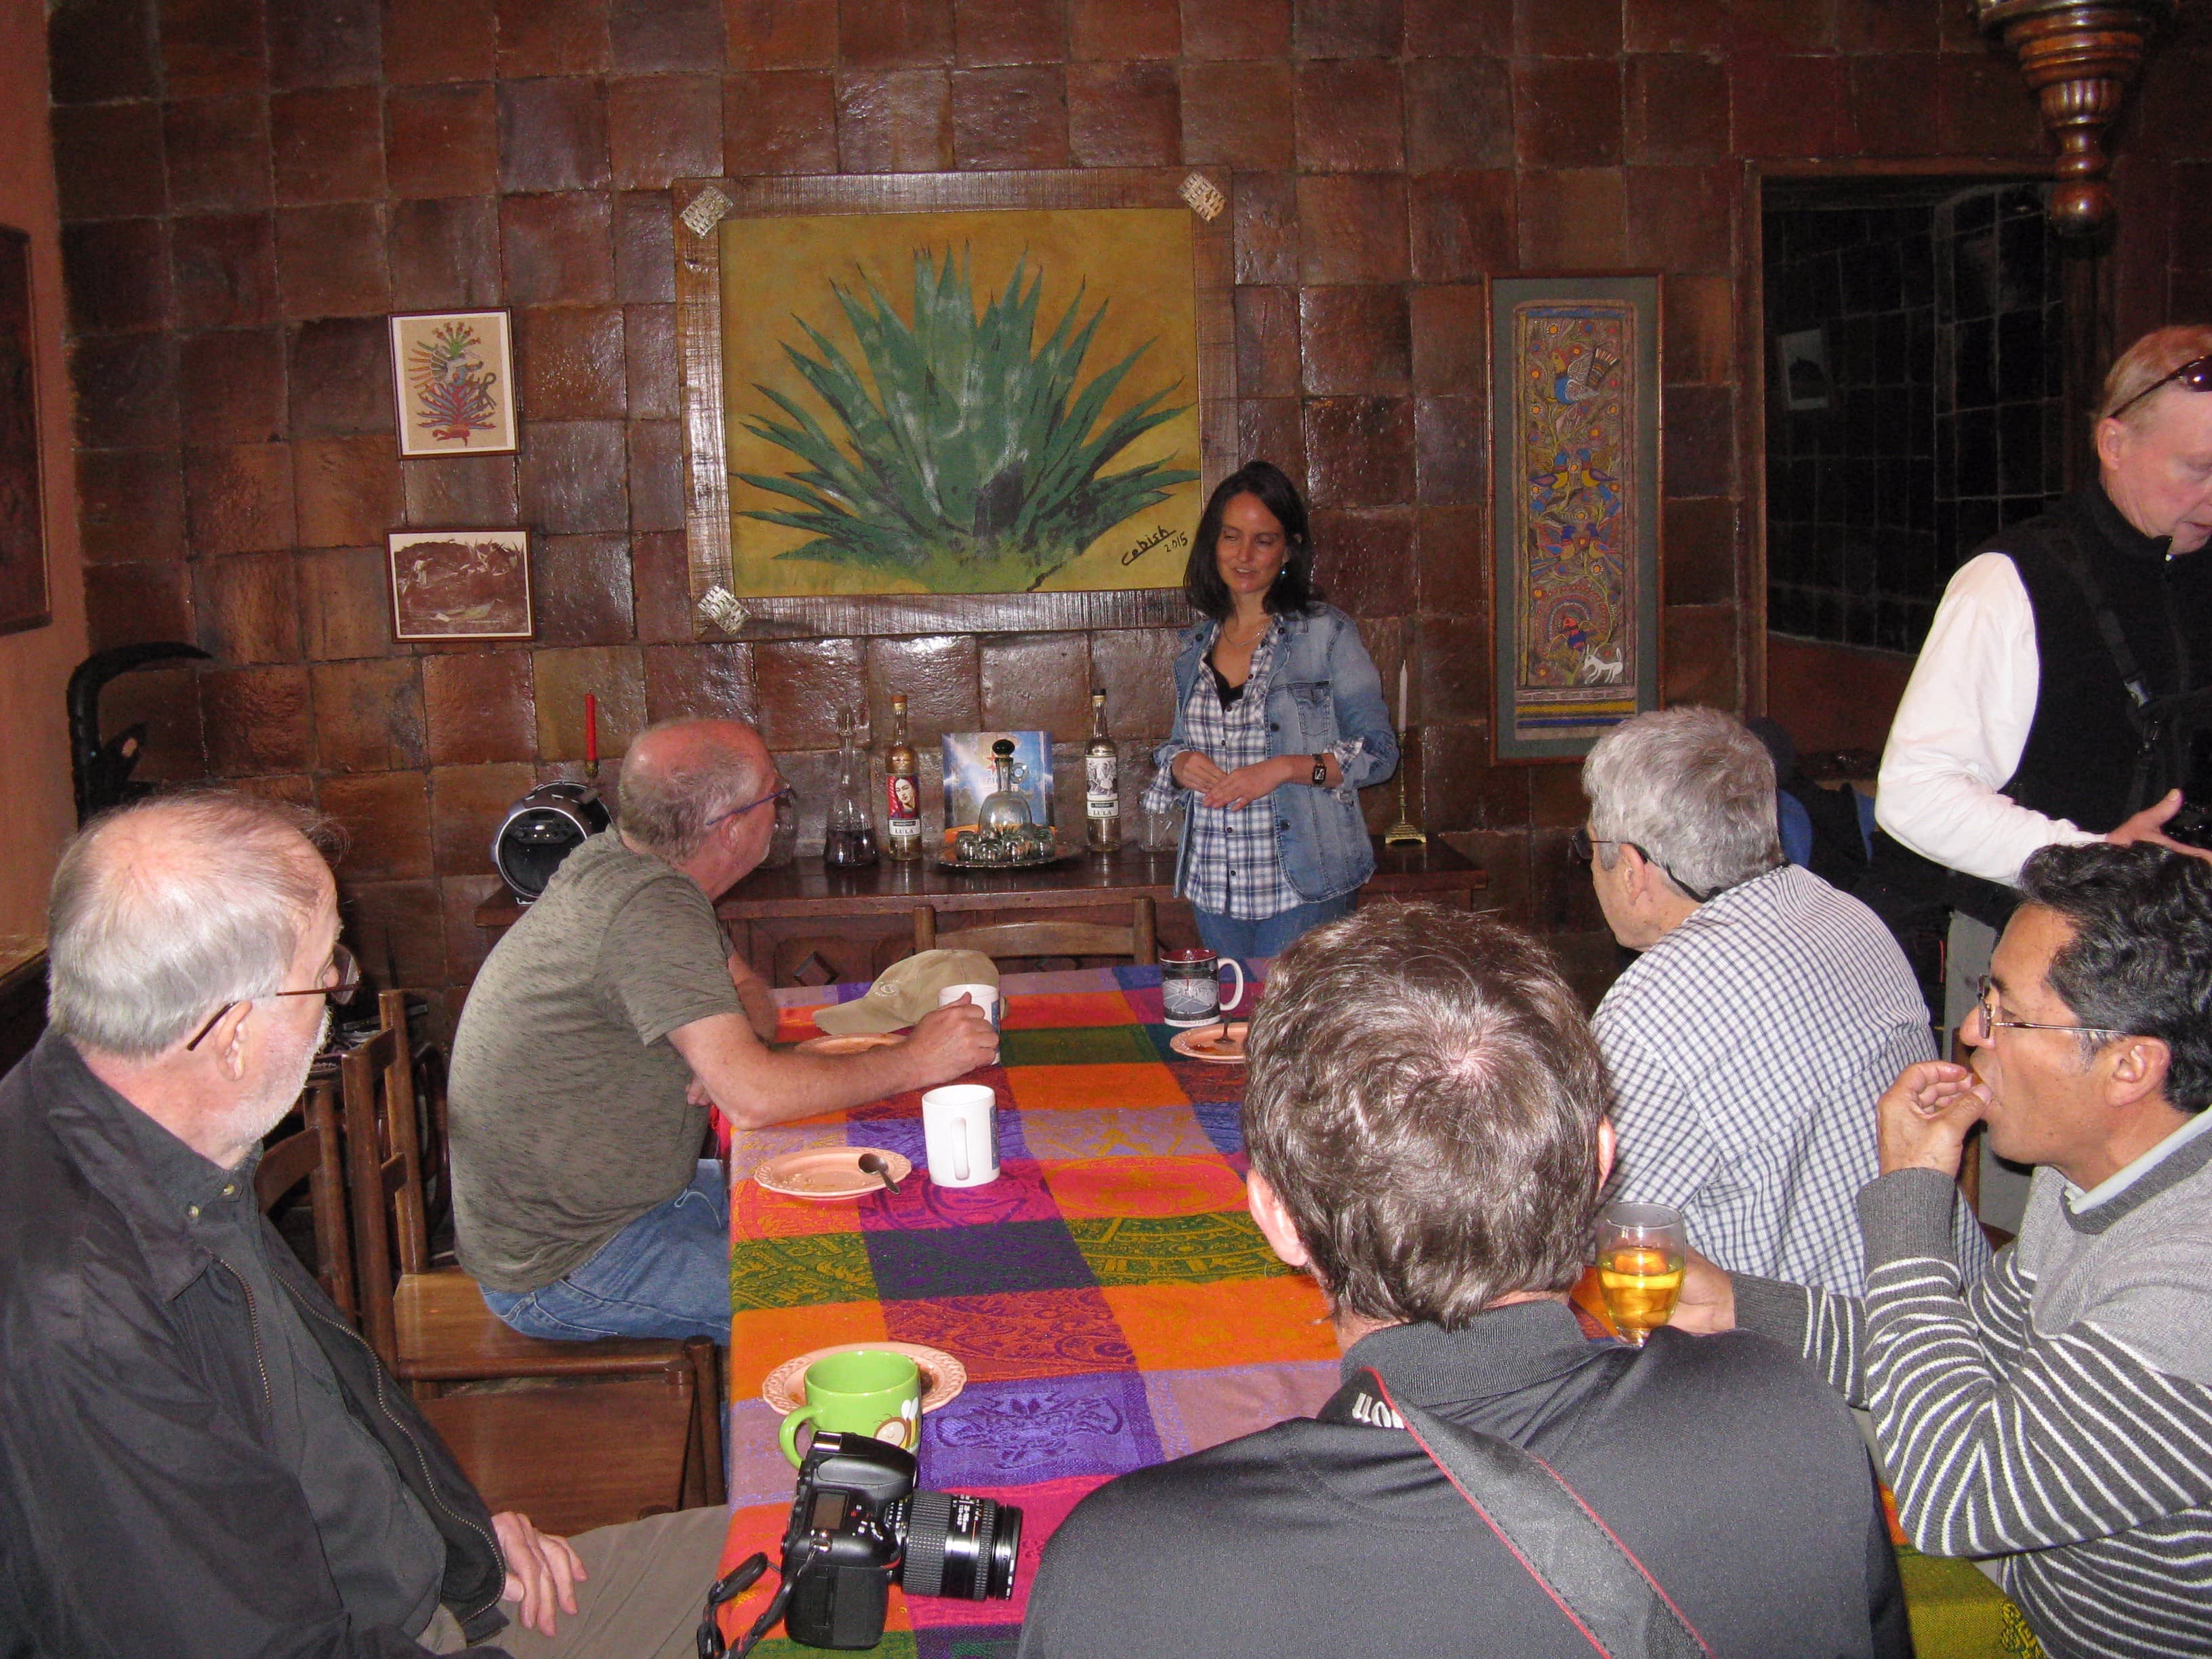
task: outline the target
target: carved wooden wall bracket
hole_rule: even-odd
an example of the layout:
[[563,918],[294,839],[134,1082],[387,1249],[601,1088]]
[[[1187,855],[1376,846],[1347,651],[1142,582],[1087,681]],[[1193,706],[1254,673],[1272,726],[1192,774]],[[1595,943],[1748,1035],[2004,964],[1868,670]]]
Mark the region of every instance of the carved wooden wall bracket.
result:
[[2173,21],[2177,0],[1975,0],[1980,28],[2017,54],[2024,80],[2038,95],[2043,123],[2057,142],[2059,184],[2051,207],[2052,223],[2063,234],[2084,238],[2099,234],[2111,221],[2114,205],[2105,177],[2111,161],[2104,140],[2156,33]]

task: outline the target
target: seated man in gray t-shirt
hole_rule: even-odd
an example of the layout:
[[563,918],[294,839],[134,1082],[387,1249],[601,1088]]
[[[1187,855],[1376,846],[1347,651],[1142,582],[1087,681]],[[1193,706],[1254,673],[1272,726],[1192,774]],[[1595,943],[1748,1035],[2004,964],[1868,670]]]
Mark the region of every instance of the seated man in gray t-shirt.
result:
[[769,1050],[776,1013],[766,985],[726,948],[713,902],[766,854],[781,781],[759,735],[738,720],[695,720],[656,726],[635,739],[621,769],[619,829],[592,838],[564,860],[544,894],[497,945],[475,981],[456,1036],[449,1094],[458,1254],[495,1313],[524,1334],[550,1339],[728,1334],[727,1206],[715,1164],[698,1159],[709,1103],[745,1128],[836,1110],[953,1079],[991,1060],[997,1040],[987,1018],[972,1006],[940,1009],[919,1022],[908,1042],[844,1058]]

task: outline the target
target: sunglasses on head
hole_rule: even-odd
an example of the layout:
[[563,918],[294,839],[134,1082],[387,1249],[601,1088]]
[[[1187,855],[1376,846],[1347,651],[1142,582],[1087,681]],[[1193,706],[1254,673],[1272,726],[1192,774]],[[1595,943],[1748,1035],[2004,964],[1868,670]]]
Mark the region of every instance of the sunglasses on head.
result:
[[2180,385],[2192,391],[2202,392],[2212,390],[2212,356],[2198,357],[2181,365],[2133,396],[2111,412],[2109,418],[2118,418],[2127,410],[2169,385]]

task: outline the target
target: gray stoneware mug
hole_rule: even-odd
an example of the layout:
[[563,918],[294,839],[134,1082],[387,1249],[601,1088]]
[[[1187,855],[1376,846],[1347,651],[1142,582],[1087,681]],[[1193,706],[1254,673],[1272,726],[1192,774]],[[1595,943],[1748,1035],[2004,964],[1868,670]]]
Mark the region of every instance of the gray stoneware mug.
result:
[[[1176,1027],[1196,1027],[1217,1023],[1224,1012],[1235,1008],[1244,995],[1245,981],[1241,964],[1234,958],[1221,958],[1204,946],[1164,952],[1159,957],[1165,1023]],[[1224,1000],[1222,995],[1218,973],[1224,964],[1234,974],[1235,988]]]

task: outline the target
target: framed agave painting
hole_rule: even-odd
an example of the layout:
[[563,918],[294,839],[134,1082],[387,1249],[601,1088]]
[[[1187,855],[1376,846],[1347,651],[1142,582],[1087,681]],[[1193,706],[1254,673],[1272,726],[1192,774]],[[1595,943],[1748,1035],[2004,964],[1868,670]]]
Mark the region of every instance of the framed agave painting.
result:
[[506,309],[473,312],[398,314],[389,319],[399,451],[402,457],[514,453],[519,447],[509,313]]
[[1227,218],[1193,210],[1179,170],[690,181],[676,187],[679,327],[684,377],[692,591],[711,627],[890,633],[939,627],[1116,627],[1184,620],[1180,582],[1206,487],[1236,464]]

